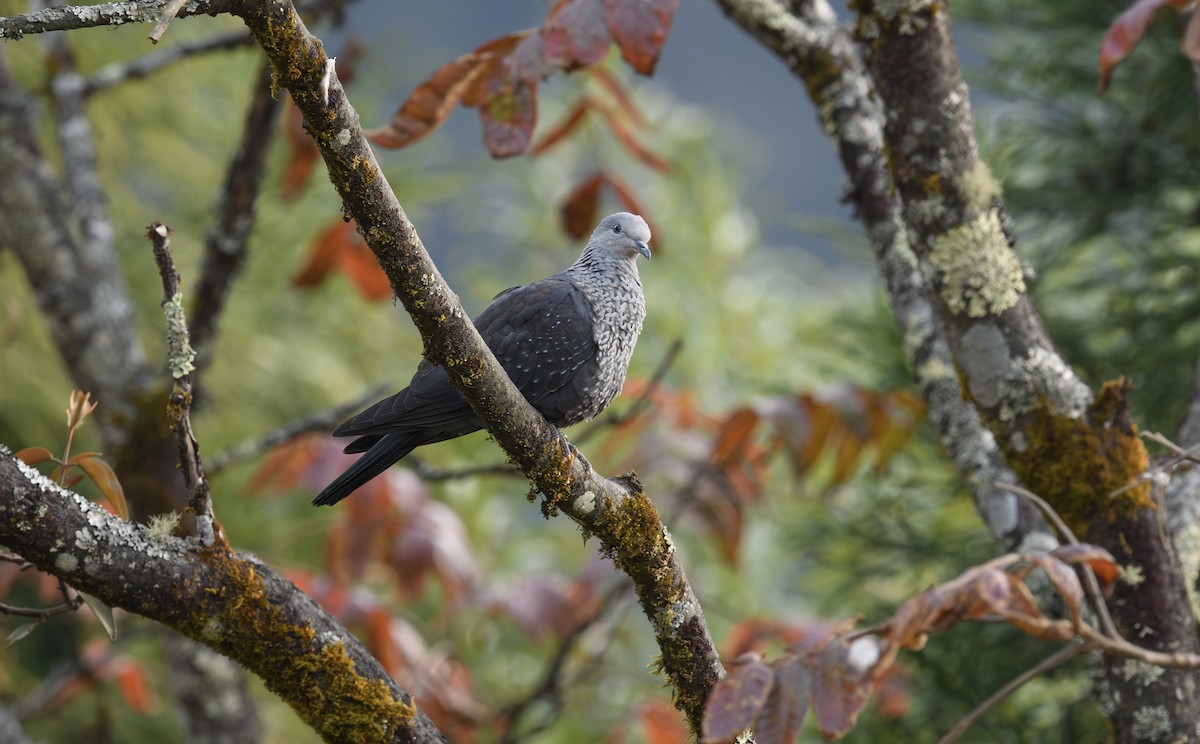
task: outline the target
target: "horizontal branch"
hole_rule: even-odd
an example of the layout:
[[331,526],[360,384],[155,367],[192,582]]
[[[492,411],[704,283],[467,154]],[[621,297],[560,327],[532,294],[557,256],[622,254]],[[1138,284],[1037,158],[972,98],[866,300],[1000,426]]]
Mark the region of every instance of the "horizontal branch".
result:
[[[59,6],[43,8],[20,16],[0,17],[0,39],[20,39],[23,35],[56,31],[119,25],[130,23],[146,23],[158,21],[167,4],[167,0],[128,0],[130,1],[83,6]],[[225,11],[231,3],[227,0],[190,0],[178,13],[179,17],[204,14],[213,15]]]
[[581,458],[574,457],[564,438],[522,396],[482,340],[459,301],[440,274],[386,180],[336,75],[327,77],[327,57],[321,45],[308,32],[291,3],[284,0],[261,2],[237,2],[233,12],[243,18],[275,67],[277,84],[289,91],[325,161],[333,185],[342,198],[344,212],[351,217],[388,276],[393,289],[422,336],[427,358],[441,366],[502,448],[543,495],[546,513],[562,511],[600,539],[606,554],[633,578],[643,608],[650,620],[662,653],[662,666],[674,688],[677,706],[685,713],[694,730],[698,731],[705,700],[724,672],[700,608],[661,520],[636,479],[603,479]]
[[307,595],[252,556],[211,548],[119,519],[78,494],[63,489],[14,458],[7,448],[0,444],[0,542],[42,570],[59,577],[113,607],[119,607],[165,624],[225,655],[262,677],[269,688],[291,705],[300,717],[328,740],[437,742],[445,739],[372,655],[332,617]]

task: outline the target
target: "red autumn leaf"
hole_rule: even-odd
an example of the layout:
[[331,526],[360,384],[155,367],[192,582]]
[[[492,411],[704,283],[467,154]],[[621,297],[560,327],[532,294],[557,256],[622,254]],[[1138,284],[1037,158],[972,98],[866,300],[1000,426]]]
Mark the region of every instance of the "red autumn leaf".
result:
[[315,437],[305,437],[288,442],[275,448],[265,459],[246,484],[247,494],[259,494],[269,487],[279,491],[291,489],[302,479],[322,450],[322,443]]
[[566,71],[570,71],[599,62],[606,55],[612,39],[607,28],[603,0],[567,0],[555,6],[541,30],[541,36],[545,44],[545,55],[547,62]]
[[911,707],[911,686],[906,674],[897,667],[889,667],[875,683],[874,688],[874,706],[879,715],[892,719],[900,719],[907,715]]
[[501,159],[521,154],[528,148],[536,120],[537,113],[536,80],[531,81],[519,75],[510,62],[502,60],[494,69],[483,85],[479,107],[479,114],[483,129],[483,139],[485,146],[494,158]]
[[617,104],[620,110],[636,127],[643,128],[648,127],[649,124],[629,95],[624,86],[612,72],[604,67],[597,66],[588,69],[589,73],[610,95]]
[[341,269],[350,279],[365,299],[378,302],[390,299],[393,295],[390,283],[374,255],[353,228],[348,227],[354,238],[347,249],[342,255]]
[[596,107],[597,111],[603,115],[612,133],[619,144],[634,157],[653,170],[664,173],[671,169],[670,162],[647,148],[639,142],[622,119],[616,116],[613,111],[604,107]]
[[575,186],[565,199],[562,208],[562,223],[564,231],[572,238],[578,239],[588,236],[596,223],[601,189],[609,181],[605,173],[594,173]]
[[666,701],[657,699],[644,702],[638,707],[638,717],[641,724],[646,744],[687,744],[691,740],[688,732],[678,711]]
[[858,651],[872,641],[868,638],[862,638],[849,645],[839,639],[829,643],[813,661],[812,680],[813,711],[820,734],[827,738],[838,738],[853,728],[860,713],[868,700],[872,684],[868,673],[871,656],[861,657]]
[[[1136,0],[1110,25],[1101,44],[1099,64],[1100,80],[1098,90],[1102,93],[1108,88],[1113,70],[1127,57],[1140,42],[1151,22],[1161,9],[1171,7],[1182,11],[1191,5],[1192,0]],[[1187,41],[1186,35],[1184,42],[1186,49]]]
[[391,149],[407,146],[425,137],[440,126],[459,102],[472,106],[480,83],[492,70],[495,62],[509,54],[531,32],[522,31],[492,40],[437,69],[430,78],[421,83],[401,106],[387,125],[370,131],[365,134],[379,146]]
[[638,73],[652,75],[680,0],[605,0],[604,4],[607,15],[608,28],[614,40],[621,49],[624,58]]
[[712,451],[711,459],[714,464],[722,465],[732,460],[745,460],[747,448],[753,443],[752,437],[760,420],[758,413],[750,408],[741,408],[733,411],[722,424]]
[[590,99],[585,98],[580,101],[563,117],[561,121],[544,134],[529,150],[530,156],[536,156],[541,154],[553,147],[575,131],[582,124],[591,105]]
[[1066,564],[1047,554],[1033,554],[1028,557],[1045,572],[1062,597],[1071,615],[1074,624],[1078,627],[1081,622],[1081,608],[1084,598],[1084,590],[1080,579],[1075,570]]
[[118,657],[112,664],[111,678],[130,709],[139,714],[145,715],[150,713],[156,709],[158,701],[150,685],[146,671],[140,664],[127,657]]
[[769,694],[754,723],[755,741],[761,744],[791,744],[796,741],[811,699],[811,686],[809,670],[794,656],[786,656],[772,662],[775,678]]
[[767,699],[775,680],[775,672],[756,655],[752,654],[747,659],[737,660],[731,664],[728,676],[717,684],[711,694],[704,713],[701,741],[705,744],[722,744],[731,740],[743,731],[751,727]]

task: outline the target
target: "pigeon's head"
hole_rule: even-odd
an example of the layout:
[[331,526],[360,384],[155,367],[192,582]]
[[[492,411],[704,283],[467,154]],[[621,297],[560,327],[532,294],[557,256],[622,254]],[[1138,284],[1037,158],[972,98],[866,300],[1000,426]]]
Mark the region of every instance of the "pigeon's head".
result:
[[648,243],[651,239],[651,233],[648,225],[642,217],[626,212],[620,212],[608,216],[601,220],[592,235],[588,245],[594,249],[617,258],[635,259],[638,253],[648,259],[652,258]]

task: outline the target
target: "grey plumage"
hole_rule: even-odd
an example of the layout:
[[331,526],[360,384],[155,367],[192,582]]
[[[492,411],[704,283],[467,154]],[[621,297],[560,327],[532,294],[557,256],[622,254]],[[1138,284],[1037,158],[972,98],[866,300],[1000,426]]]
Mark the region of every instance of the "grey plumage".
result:
[[[620,391],[646,313],[636,258],[640,254],[649,259],[650,228],[641,217],[623,211],[602,219],[578,260],[564,272],[502,292],[474,321],[482,337],[523,395],[549,422],[561,427],[588,420],[604,410]],[[314,498],[314,505],[334,505],[417,447],[458,437],[481,429],[484,425],[450,382],[444,369],[423,360],[407,388],[377,403],[335,428],[334,436],[358,436],[344,451],[365,454]]]

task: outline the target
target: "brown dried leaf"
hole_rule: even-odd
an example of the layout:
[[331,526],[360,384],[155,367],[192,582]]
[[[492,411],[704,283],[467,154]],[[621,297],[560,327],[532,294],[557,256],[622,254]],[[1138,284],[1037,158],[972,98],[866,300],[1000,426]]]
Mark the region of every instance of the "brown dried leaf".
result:
[[604,4],[607,15],[608,28],[614,40],[621,49],[624,59],[638,72],[644,75],[652,75],[680,0],[605,0]]
[[819,732],[826,738],[838,738],[853,728],[860,713],[868,700],[871,688],[871,679],[861,662],[850,653],[851,646],[840,638],[826,645],[817,658],[813,660],[812,687],[813,709]]
[[755,741],[761,744],[792,744],[797,738],[811,699],[811,684],[809,670],[795,656],[786,656],[772,662],[775,676],[773,685],[765,703],[754,723]]
[[752,437],[761,419],[758,413],[753,408],[743,407],[730,413],[722,423],[709,459],[716,465],[721,466],[733,460],[745,460],[747,448],[753,443]]
[[705,710],[702,727],[703,734],[701,740],[705,744],[720,744],[730,741],[740,733],[751,727],[767,699],[775,680],[775,672],[755,655],[751,659],[730,664],[729,675],[713,689]]
[[420,84],[403,104],[387,125],[367,132],[366,136],[381,147],[393,149],[413,144],[428,135],[440,126],[459,102],[469,106],[474,105],[477,85],[493,70],[495,62],[511,53],[531,32],[522,31],[492,40],[437,69],[430,78]]

